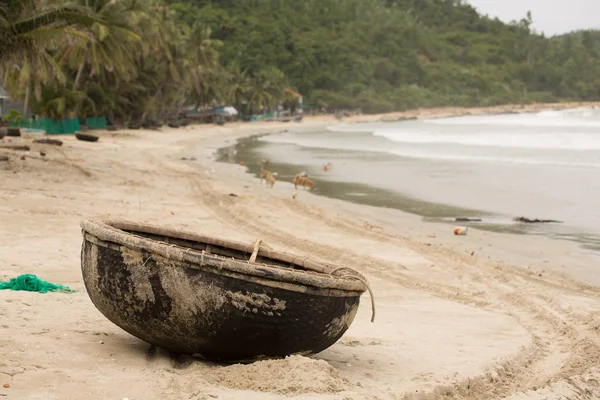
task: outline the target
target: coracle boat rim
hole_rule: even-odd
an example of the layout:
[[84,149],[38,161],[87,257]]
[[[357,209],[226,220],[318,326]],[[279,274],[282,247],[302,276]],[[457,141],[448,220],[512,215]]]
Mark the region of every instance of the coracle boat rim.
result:
[[[91,218],[82,220],[80,224],[85,239],[89,241],[88,234],[103,242],[112,243],[131,249],[158,255],[166,259],[186,263],[190,268],[215,267],[220,270],[224,269],[236,273],[273,281],[310,286],[322,289],[330,289],[363,293],[368,289],[366,279],[358,272],[350,268],[318,263],[306,257],[300,257],[290,253],[275,251],[263,245],[256,246],[235,241],[222,239],[181,230],[117,219]],[[149,234],[174,239],[179,239],[223,247],[266,258],[295,265],[305,270],[296,269],[235,258],[231,258],[138,235],[136,233]]]

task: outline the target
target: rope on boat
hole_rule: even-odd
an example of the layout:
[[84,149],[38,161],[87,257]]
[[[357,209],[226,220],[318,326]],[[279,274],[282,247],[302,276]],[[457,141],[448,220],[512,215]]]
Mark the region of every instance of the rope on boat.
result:
[[372,313],[371,322],[374,323],[375,319],[376,310],[375,303],[375,297],[373,292],[369,284],[366,279],[358,274],[358,272],[348,267],[338,267],[334,269],[328,274],[332,275],[339,271],[350,271],[344,277],[348,278],[355,279],[361,282],[367,287],[370,297],[372,308]]

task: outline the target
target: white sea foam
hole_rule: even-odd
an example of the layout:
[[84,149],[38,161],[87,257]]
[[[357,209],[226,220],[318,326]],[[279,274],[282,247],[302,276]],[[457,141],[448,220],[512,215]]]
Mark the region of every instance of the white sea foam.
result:
[[[600,110],[584,108],[561,111],[545,111],[535,114],[468,117],[424,121],[415,121],[396,123],[377,123],[341,124],[328,127],[329,133],[297,134],[289,132],[268,136],[260,139],[268,142],[295,145],[307,148],[386,153],[406,158],[466,162],[487,162],[593,168],[600,168]],[[530,123],[520,127],[507,125],[518,120]],[[553,123],[552,128],[539,128],[545,123]],[[590,127],[592,122],[598,123],[598,128]]]
[[469,116],[423,120],[424,123],[438,125],[466,125],[507,126],[542,127],[600,127],[600,110],[589,108],[579,108],[570,110],[554,111],[550,110],[537,113],[511,114],[499,115]]
[[600,129],[595,133],[568,132],[552,133],[544,133],[517,131],[510,131],[487,133],[483,131],[476,133],[460,133],[454,132],[444,133],[440,132],[392,130],[374,130],[373,135],[385,138],[398,143],[425,144],[455,144],[469,146],[505,147],[512,148],[545,149],[590,150],[600,150]]
[[567,160],[545,159],[507,157],[497,156],[484,156],[472,155],[450,154],[442,154],[431,152],[423,152],[411,150],[410,151],[394,150],[389,152],[402,157],[408,158],[449,161],[464,162],[475,162],[498,163],[534,165],[541,165],[563,167],[595,168],[600,169],[600,162],[584,162],[573,160]]
[[356,145],[353,143],[333,142],[304,139],[282,138],[270,138],[269,142],[285,144],[291,144],[306,148],[355,151],[385,153],[407,158],[429,160],[433,160],[463,162],[472,162],[503,163],[533,165],[538,165],[593,168],[600,168],[600,158],[598,162],[588,161],[580,161],[576,159],[569,160],[559,159],[549,157],[543,158],[533,158],[515,157],[511,155],[501,156],[487,156],[476,153],[456,153],[436,151],[416,148],[378,147],[367,147]]

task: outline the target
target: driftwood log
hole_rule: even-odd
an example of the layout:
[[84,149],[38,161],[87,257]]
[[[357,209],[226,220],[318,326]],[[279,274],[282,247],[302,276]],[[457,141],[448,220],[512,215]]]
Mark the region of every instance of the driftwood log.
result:
[[482,220],[483,219],[477,218],[459,217],[458,217],[454,219],[456,220],[454,221],[459,222],[481,222]]
[[55,139],[51,139],[46,138],[42,139],[37,139],[32,142],[34,143],[51,145],[62,146],[63,144],[63,142],[59,140]]
[[5,149],[19,151],[30,151],[30,147],[25,145],[0,145],[0,148]]
[[549,219],[531,219],[524,217],[514,217],[513,220],[517,222],[526,223],[562,223],[562,221],[553,220]]

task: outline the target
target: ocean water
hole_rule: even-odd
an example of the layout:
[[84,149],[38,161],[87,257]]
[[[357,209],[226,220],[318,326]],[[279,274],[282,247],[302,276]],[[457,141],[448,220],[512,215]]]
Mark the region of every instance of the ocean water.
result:
[[[583,108],[563,111],[546,111],[535,114],[508,114],[493,116],[471,116],[441,119],[333,125],[324,130],[297,129],[256,138],[238,145],[237,156],[248,160],[270,159],[274,170],[280,171],[281,179],[290,181],[295,173],[304,170],[318,182],[317,193],[367,204],[396,208],[422,215],[429,219],[450,221],[459,216],[480,216],[485,220],[477,225],[483,228],[525,233],[545,234],[577,241],[591,249],[600,249],[600,109]],[[514,216],[560,220],[561,224],[525,225],[512,222]],[[325,163],[332,163],[330,171],[322,170]]]

